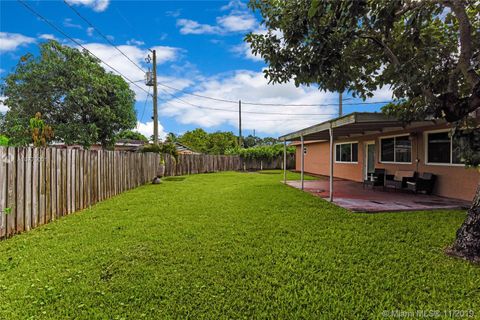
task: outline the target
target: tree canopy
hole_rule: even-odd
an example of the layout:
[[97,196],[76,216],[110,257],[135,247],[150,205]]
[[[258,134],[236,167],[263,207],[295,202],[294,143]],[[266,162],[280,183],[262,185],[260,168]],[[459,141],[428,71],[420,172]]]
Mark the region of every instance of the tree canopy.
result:
[[22,56],[16,67],[15,71],[7,76],[5,80],[4,91],[5,99],[4,104],[9,108],[2,122],[2,132],[10,138],[12,144],[21,145],[26,144],[29,140],[28,133],[29,121],[39,111],[42,115],[42,119],[52,127],[55,133],[55,140],[70,144],[78,144],[88,147],[92,144],[99,142],[105,147],[113,145],[116,134],[123,130],[134,128],[136,121],[134,107],[135,95],[123,78],[108,72],[99,64],[99,60],[93,57],[87,52],[59,44],[55,41],[49,41],[40,45],[40,54],[36,57],[31,54]]
[[138,141],[148,142],[148,139],[142,134],[136,131],[128,130],[124,130],[117,134],[116,138],[119,139],[140,140]]
[[246,41],[250,43],[253,53],[261,55],[269,65],[264,71],[266,77],[273,83],[294,80],[296,84],[318,85],[320,89],[341,92],[345,90],[363,98],[371,97],[376,89],[383,86],[391,87],[396,101],[394,110],[401,111],[401,115],[407,120],[432,116],[446,119],[450,122],[464,120],[469,113],[480,107],[480,6],[474,0],[396,0],[392,1],[358,0],[331,1],[323,0],[302,1],[252,0],[249,5],[262,13],[266,33],[247,35]]

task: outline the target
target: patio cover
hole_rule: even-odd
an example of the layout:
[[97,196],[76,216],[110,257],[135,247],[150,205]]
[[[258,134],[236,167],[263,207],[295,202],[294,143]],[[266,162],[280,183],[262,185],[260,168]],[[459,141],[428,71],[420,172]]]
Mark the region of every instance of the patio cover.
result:
[[[329,141],[330,145],[330,152],[329,157],[330,161],[330,195],[329,200],[333,202],[333,174],[334,152],[333,148],[335,139],[342,138],[351,138],[365,135],[406,129],[407,125],[396,118],[388,116],[382,113],[360,112],[356,112],[332,119],[279,137],[279,139],[284,141],[284,157],[286,157],[286,145],[287,141],[301,141],[301,188],[303,191],[304,179],[304,140],[310,141],[314,140],[325,141]],[[441,120],[418,121],[408,124],[409,128],[423,126],[429,123],[438,123],[443,121]],[[286,183],[286,168],[284,165],[284,183]]]

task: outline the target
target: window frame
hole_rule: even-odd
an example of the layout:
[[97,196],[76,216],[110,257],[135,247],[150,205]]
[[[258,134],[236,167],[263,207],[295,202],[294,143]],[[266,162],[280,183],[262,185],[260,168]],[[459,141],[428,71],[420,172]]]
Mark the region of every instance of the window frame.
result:
[[[333,162],[337,163],[344,164],[358,164],[359,151],[358,146],[359,146],[359,142],[357,141],[350,141],[348,142],[339,142],[334,144],[334,156],[333,154],[335,161]],[[357,144],[357,161],[337,161],[336,155],[336,151],[337,145],[344,145],[346,144],[351,144],[349,145]],[[352,160],[353,156],[353,148],[351,145],[350,159]]]
[[429,162],[428,155],[428,150],[429,152],[428,145],[428,135],[432,133],[442,133],[446,132],[451,133],[452,129],[437,129],[439,130],[434,130],[424,131],[423,137],[424,139],[424,163],[425,165],[434,166],[446,166],[461,167],[465,167],[465,164],[461,163],[453,163],[453,136],[450,136],[450,163],[442,163],[434,162],[436,163]]
[[[410,137],[410,133],[405,133],[407,134],[402,134],[394,135],[379,137],[379,163],[392,164],[404,164],[409,165],[413,164],[413,144],[412,139],[409,138],[410,142],[411,142],[410,149],[410,161],[404,162],[400,162],[396,161],[396,138],[399,137],[406,137],[406,136]],[[394,139],[393,148],[394,161],[383,161],[382,158],[382,140],[386,139],[390,139],[392,138]]]

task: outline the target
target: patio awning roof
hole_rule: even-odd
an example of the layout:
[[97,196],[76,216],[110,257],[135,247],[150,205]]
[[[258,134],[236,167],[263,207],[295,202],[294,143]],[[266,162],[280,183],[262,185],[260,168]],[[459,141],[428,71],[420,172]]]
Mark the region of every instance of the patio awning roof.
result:
[[[388,131],[400,130],[405,128],[406,124],[396,118],[387,116],[383,113],[361,112],[355,112],[350,114],[332,119],[313,126],[284,135],[279,138],[280,140],[291,141],[299,141],[303,135],[304,141],[315,140],[329,140],[329,129],[332,128],[334,138],[343,137],[352,137]],[[421,121],[419,122],[412,123],[408,126],[415,126],[424,125],[432,121]]]

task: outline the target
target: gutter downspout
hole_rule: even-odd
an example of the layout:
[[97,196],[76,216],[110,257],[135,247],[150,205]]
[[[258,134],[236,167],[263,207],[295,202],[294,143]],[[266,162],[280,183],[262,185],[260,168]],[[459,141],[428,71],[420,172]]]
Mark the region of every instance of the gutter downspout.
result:
[[329,179],[329,201],[332,202],[333,202],[333,171],[333,159],[334,161],[333,155],[334,157],[333,148],[333,130],[331,122],[330,125],[329,131],[330,141],[330,152]]
[[304,190],[304,138],[302,134],[301,137],[301,190]]

